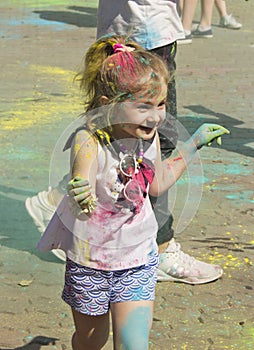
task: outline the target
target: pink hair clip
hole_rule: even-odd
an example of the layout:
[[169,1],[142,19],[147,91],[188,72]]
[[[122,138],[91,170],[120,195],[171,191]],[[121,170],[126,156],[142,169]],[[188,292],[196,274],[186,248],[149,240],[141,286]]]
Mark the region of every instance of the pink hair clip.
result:
[[121,44],[114,44],[113,47],[114,53],[125,52],[130,52],[135,50],[135,48]]

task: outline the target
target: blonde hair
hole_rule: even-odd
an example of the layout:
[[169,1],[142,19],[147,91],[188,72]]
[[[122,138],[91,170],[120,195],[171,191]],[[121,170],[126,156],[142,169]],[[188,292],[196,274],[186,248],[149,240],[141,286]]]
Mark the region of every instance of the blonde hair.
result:
[[[162,82],[163,80],[167,86],[169,79],[169,74],[166,66],[159,56],[145,50],[139,45],[125,36],[108,35],[100,38],[89,48],[86,54],[83,68],[75,78],[80,81],[80,88],[84,98],[85,110],[90,111],[101,106],[101,97],[105,95],[108,99],[108,103],[113,103],[121,102],[129,98],[134,94],[140,91],[141,92],[153,95],[160,95]],[[123,47],[127,50],[117,50],[113,47]],[[150,89],[152,86],[157,88]]]

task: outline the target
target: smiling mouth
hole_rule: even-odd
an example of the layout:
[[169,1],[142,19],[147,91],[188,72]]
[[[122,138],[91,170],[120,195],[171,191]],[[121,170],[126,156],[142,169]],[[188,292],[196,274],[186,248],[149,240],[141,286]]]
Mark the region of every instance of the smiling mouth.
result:
[[153,131],[156,126],[151,127],[141,126],[142,125],[139,126],[140,130],[141,130],[147,133],[149,133]]

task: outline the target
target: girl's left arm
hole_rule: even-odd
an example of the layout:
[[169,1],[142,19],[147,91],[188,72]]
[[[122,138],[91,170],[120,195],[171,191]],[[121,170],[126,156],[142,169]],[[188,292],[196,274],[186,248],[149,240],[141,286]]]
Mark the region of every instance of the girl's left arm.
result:
[[[187,165],[185,161],[183,156],[179,153],[173,158],[169,158],[162,161],[161,156],[159,137],[157,133],[156,138],[157,154],[156,159],[154,164],[155,166],[155,174],[154,179],[149,188],[149,193],[153,196],[158,196],[167,190],[172,186],[173,186],[183,173]],[[192,152],[195,153],[194,145],[193,147]]]
[[215,138],[219,146],[221,143],[221,136],[224,134],[230,134],[229,130],[217,124],[203,124],[193,135],[192,137],[183,144],[179,150],[177,155],[173,158],[169,158],[162,161],[161,159],[160,144],[158,133],[156,137],[157,147],[157,156],[155,162],[155,176],[153,181],[150,186],[149,193],[154,196],[158,196],[170,188],[181,176],[185,170],[188,164],[193,158],[196,152],[205,145],[211,146],[210,145]]

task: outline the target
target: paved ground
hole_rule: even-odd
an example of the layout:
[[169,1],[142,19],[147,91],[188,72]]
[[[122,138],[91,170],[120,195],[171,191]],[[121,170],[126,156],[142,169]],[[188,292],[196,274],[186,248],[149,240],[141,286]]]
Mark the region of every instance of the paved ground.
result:
[[[214,12],[214,38],[209,40],[195,39],[192,44],[179,47],[177,61],[178,66],[177,81],[179,120],[190,133],[204,122],[214,122],[222,124],[231,130],[231,135],[224,138],[222,147],[205,148],[200,153],[204,172],[192,177],[184,176],[177,186],[177,202],[173,207],[177,240],[182,244],[183,250],[207,262],[222,264],[225,272],[222,279],[214,283],[198,286],[169,283],[158,283],[153,328],[151,334],[151,349],[201,350],[236,349],[245,350],[254,348],[254,274],[253,270],[254,226],[253,159],[254,155],[253,104],[253,84],[254,80],[253,57],[254,52],[253,21],[254,1],[228,0],[228,7],[244,25],[240,32],[218,28],[218,14]],[[2,0],[0,4],[1,18],[0,26],[1,42],[1,72],[0,159],[1,163],[0,202],[1,211],[0,252],[1,301],[0,306],[0,349],[34,349],[42,348],[70,350],[70,338],[73,331],[73,325],[70,312],[60,297],[63,280],[64,265],[50,254],[40,254],[35,248],[39,235],[25,210],[24,203],[25,198],[47,188],[50,158],[56,141],[64,129],[82,111],[77,86],[72,84],[72,79],[80,64],[82,56],[95,37],[96,27],[96,1]],[[195,214],[191,222],[186,221],[186,214],[192,207]],[[203,187],[199,208],[195,207],[201,183]],[[187,203],[187,210],[182,211],[189,192],[191,197]],[[106,349],[113,349],[110,342]],[[178,220],[182,213],[184,220]]]

